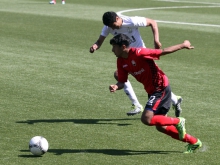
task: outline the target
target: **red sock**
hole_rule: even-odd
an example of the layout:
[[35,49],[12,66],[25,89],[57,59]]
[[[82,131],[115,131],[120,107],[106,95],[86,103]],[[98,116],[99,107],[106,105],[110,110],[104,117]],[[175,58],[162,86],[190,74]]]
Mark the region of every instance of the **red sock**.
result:
[[179,119],[178,118],[174,118],[161,115],[156,115],[152,117],[150,125],[162,126],[175,125],[179,123]]
[[179,135],[177,130],[175,126],[167,126],[165,132],[164,133],[168,135],[177,140],[179,140]]
[[188,134],[187,133],[182,141],[192,144],[195,144],[198,140],[198,139]]
[[[179,140],[179,137],[178,132],[175,126],[167,126],[165,131],[164,133],[168,135],[177,140]],[[196,143],[198,139],[188,134],[186,134],[183,140],[180,141],[186,142],[191,144],[195,144]]]

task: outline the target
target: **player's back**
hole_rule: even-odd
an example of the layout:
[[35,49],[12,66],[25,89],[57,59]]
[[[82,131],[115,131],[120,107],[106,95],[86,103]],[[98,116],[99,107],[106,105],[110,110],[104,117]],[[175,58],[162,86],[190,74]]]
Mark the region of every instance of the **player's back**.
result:
[[136,17],[120,16],[121,19],[122,17],[123,22],[121,27],[118,29],[113,29],[107,26],[105,26],[103,27],[101,35],[105,36],[105,37],[110,33],[114,36],[118,35],[119,34],[124,34],[128,36],[131,40],[130,48],[131,47],[145,47],[145,45],[143,41],[139,31],[138,28],[141,27],[145,27],[146,25],[146,18],[142,17]]

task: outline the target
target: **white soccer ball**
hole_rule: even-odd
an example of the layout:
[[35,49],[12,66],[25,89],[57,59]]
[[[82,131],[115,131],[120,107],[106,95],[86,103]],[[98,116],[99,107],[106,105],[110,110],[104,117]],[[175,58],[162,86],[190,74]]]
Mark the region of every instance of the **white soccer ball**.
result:
[[36,136],[32,138],[29,143],[29,149],[32,154],[35,155],[39,156],[42,155],[46,153],[49,147],[48,141],[45,138],[41,136]]

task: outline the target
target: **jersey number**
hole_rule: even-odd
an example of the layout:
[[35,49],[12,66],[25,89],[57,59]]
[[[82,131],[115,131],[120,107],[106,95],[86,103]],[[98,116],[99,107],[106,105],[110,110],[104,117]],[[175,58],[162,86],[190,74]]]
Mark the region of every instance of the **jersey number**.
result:
[[155,96],[151,96],[148,101],[147,104],[148,105],[152,106],[153,103],[155,99]]

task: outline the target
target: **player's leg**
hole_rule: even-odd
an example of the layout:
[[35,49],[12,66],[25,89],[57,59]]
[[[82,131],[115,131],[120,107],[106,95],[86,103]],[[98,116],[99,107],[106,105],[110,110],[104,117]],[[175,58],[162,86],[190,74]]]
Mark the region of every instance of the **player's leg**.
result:
[[[179,131],[176,126],[180,123],[181,123],[181,118],[180,121],[178,123],[173,121],[174,125],[169,125],[172,124],[172,120],[179,119],[177,118],[172,118],[161,115],[154,115],[151,110],[150,112],[148,109],[147,113],[146,110],[142,113],[144,114],[145,112],[145,121],[142,117],[142,122],[144,121],[144,124],[151,125],[156,125],[156,129],[160,132],[161,132],[177,140],[183,141],[188,143],[187,148],[187,150],[183,153],[192,153],[194,152],[201,147],[202,147],[202,142],[197,138],[189,134],[185,133],[185,127],[181,128],[182,131]],[[154,122],[151,121],[154,120]],[[164,126],[167,125],[169,126]]]
[[187,151],[183,152],[186,153],[192,153],[196,151],[194,150],[200,149],[198,148],[202,147],[202,142],[197,138],[191,135],[186,133],[183,139],[181,140],[179,139],[179,135],[178,131],[175,126],[158,126],[156,127],[158,131],[168,135],[177,140],[184,141],[182,142],[186,142],[188,143],[187,147]]
[[171,90],[170,86],[167,86],[164,90],[160,91],[157,91],[150,95],[149,99],[145,107],[145,109],[143,113],[142,114],[141,121],[145,124],[150,126],[154,125],[155,126],[166,126],[175,125],[178,130],[180,140],[181,139],[183,139],[185,134],[185,119],[183,118],[179,118],[167,117],[166,115],[168,112],[170,108],[171,102]]
[[188,150],[184,153],[191,153],[202,146],[202,144],[200,140],[188,134],[186,134],[185,125],[185,119],[181,117],[177,118],[167,117],[167,113],[169,110],[170,103],[171,97],[171,90],[169,86],[164,89],[164,90],[160,92],[156,92],[150,96],[150,97],[147,103],[144,111],[141,118],[142,122],[147,125],[152,126],[150,125],[155,125],[157,130],[172,137],[172,138],[185,142],[189,143],[187,149]]
[[[202,147],[202,142],[198,139],[194,137],[189,134],[186,134],[184,124],[182,127],[181,122],[181,118],[173,118],[161,115],[154,115],[153,111],[147,110],[145,110],[142,115],[142,117],[141,119],[144,124],[151,126],[151,125],[155,125],[158,131],[159,131],[170,136],[175,139],[178,140],[189,143],[188,144],[187,149],[184,153],[192,153],[194,152],[201,147]],[[181,125],[181,129],[177,129],[178,124],[179,125]],[[178,121],[177,119],[178,119],[180,120]]]
[[173,107],[173,108],[175,111],[175,116],[178,117],[179,117],[181,112],[182,112],[181,106],[180,106],[182,101],[182,97],[180,96],[176,96],[172,91],[171,94],[171,99]]
[[197,142],[192,144],[190,142],[187,146],[187,150],[183,153],[193,153],[198,149],[202,147],[202,143],[199,138],[198,140],[197,138]]
[[141,120],[143,124],[150,126],[166,126],[173,125],[175,126],[179,124],[181,120],[182,119],[177,118],[169,117],[162,115],[155,115],[153,111],[154,110],[145,109],[143,113],[142,112]]
[[128,116],[137,114],[141,112],[143,112],[143,107],[139,102],[133,89],[129,80],[127,80],[127,81],[124,85],[124,91],[126,95],[127,95],[130,100],[132,104],[131,111],[127,112],[127,114]]
[[166,124],[171,125],[176,124],[180,121],[179,120],[178,118],[172,120],[172,119],[165,116],[169,110],[170,109],[171,101],[171,91],[170,86],[167,86],[166,88],[161,91],[157,91],[152,94],[147,97],[149,97],[147,102],[143,113],[142,114],[141,121],[145,124],[151,126],[149,125],[153,125],[158,126],[156,125],[162,126],[166,126]]
[[[175,127],[178,131],[178,139],[182,140],[185,136],[186,132],[185,125],[185,123],[181,123],[186,120],[183,118],[177,118],[169,117],[161,115],[154,115],[154,112],[150,110],[144,110],[144,113],[143,111],[141,119],[142,123],[143,123],[149,126],[155,126],[159,128],[165,126],[175,126]],[[159,132],[163,132],[162,130]]]
[[[130,115],[128,116],[138,114],[143,111],[143,107],[139,102],[135,93],[131,84],[129,80],[124,84],[124,91],[126,95],[127,95],[130,100],[132,104],[132,108],[131,111],[128,112],[127,115]],[[115,71],[114,76],[117,81],[118,79],[118,75],[117,71]]]

